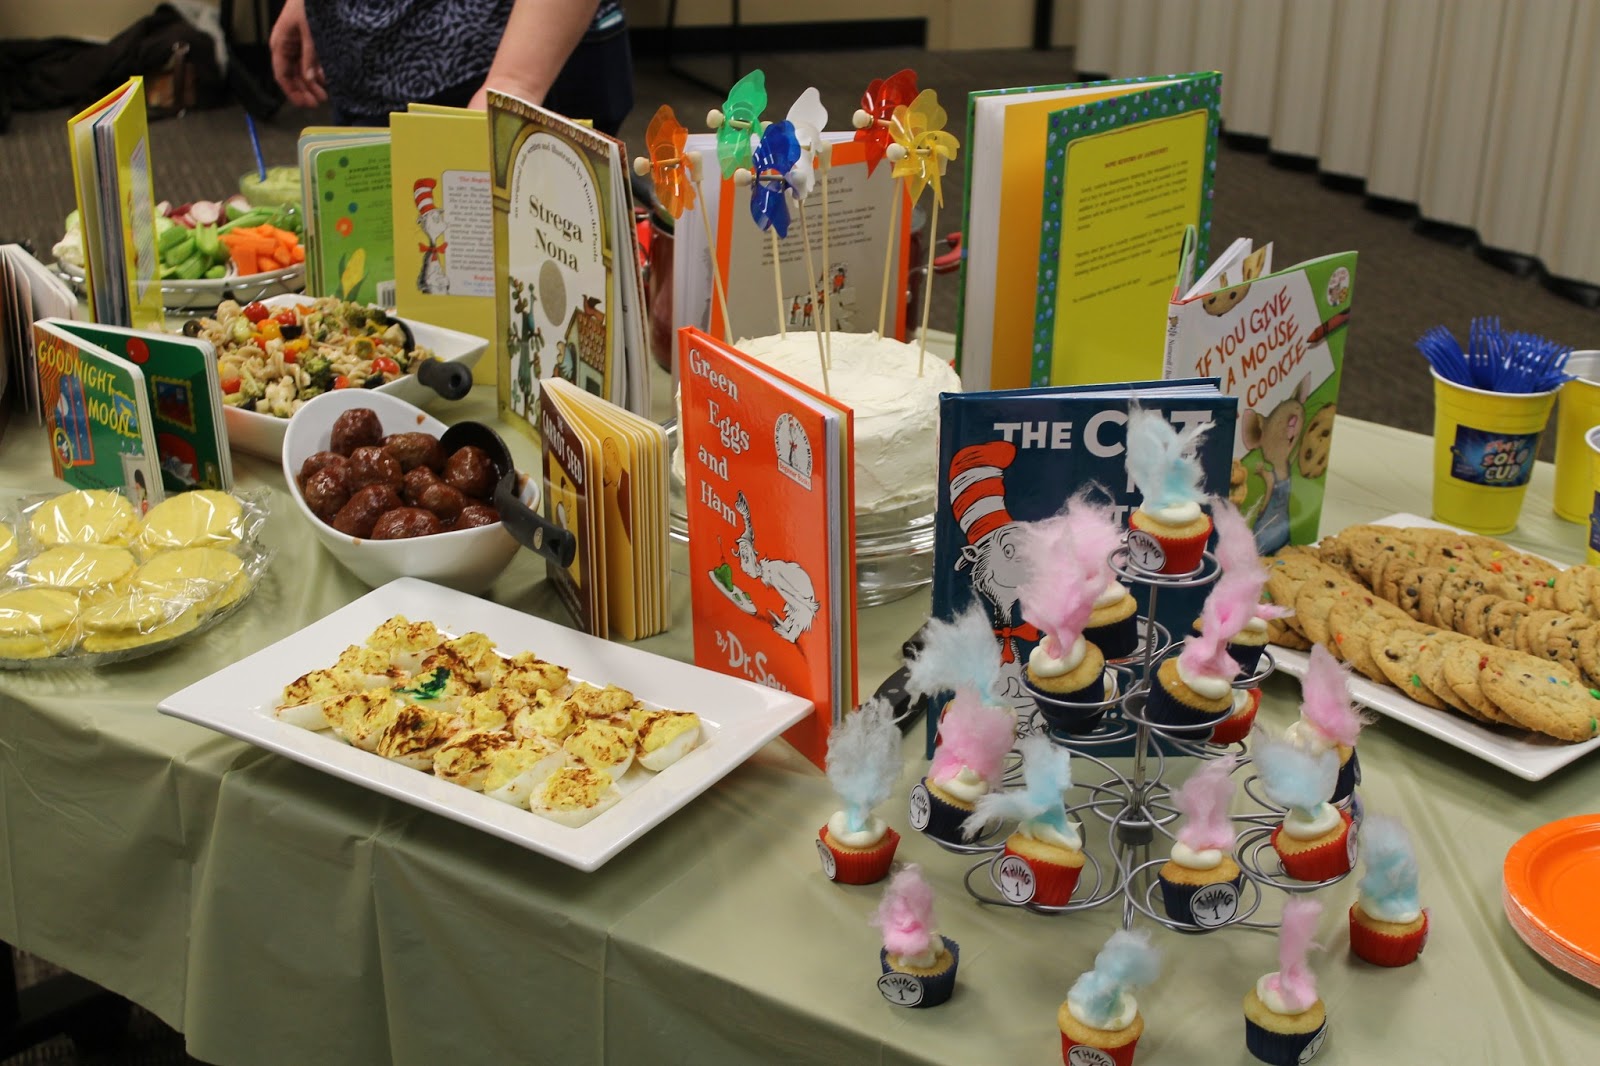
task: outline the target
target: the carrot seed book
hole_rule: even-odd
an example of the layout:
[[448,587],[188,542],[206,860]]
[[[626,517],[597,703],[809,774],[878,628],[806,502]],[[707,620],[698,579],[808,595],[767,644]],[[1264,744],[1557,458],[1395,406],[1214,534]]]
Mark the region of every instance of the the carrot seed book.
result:
[[363,304],[394,307],[394,217],[391,199],[391,150],[389,130],[373,128],[311,127],[303,130],[298,145],[302,182],[303,219],[306,232],[306,292],[311,295],[332,296]]
[[77,203],[84,230],[85,265],[92,315],[98,322],[160,330],[164,315],[157,253],[149,142],[142,77],[135,77],[67,122]]
[[784,736],[819,767],[824,761],[830,728],[856,701],[855,575],[853,417],[849,409],[688,326],[678,333],[695,664],[811,699],[816,711]]
[[496,331],[493,223],[494,219],[486,113],[480,111],[412,104],[408,111],[391,114],[391,195],[394,238],[395,309],[398,315],[490,339],[489,352],[474,366],[474,379],[481,384],[494,383],[502,340]]
[[981,95],[971,102],[972,122],[959,366],[968,389],[1023,385],[1067,385],[1154,378],[1160,374],[1161,323],[1185,226],[1196,225],[1203,243],[1209,229],[1209,214],[1219,123],[1220,74],[1199,73]]
[[1240,238],[1195,282],[1191,282],[1199,261],[1193,233],[1185,241],[1167,319],[1164,375],[1179,378],[1200,375],[1219,378],[1224,393],[1240,398],[1231,495],[1255,531],[1259,550],[1274,551],[1288,543],[1303,544],[1317,540],[1352,302],[1357,255],[1354,251],[1326,255],[1274,272],[1270,244],[1256,249],[1250,240]]

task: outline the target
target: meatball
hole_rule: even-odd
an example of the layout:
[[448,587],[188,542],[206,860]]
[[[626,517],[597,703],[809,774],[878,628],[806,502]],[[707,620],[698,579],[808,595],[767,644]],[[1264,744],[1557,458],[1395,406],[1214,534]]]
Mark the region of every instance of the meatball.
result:
[[416,505],[434,514],[440,519],[447,523],[456,519],[471,502],[461,491],[443,481],[435,481],[423,488],[416,501]]
[[369,538],[377,521],[384,513],[404,506],[394,488],[385,484],[373,484],[357,490],[334,517],[332,524],[339,532],[355,537]]
[[444,469],[444,480],[467,496],[477,499],[487,499],[494,490],[497,479],[494,464],[485,450],[469,445],[456,450],[449,458]]
[[299,474],[299,479],[302,484],[309,478],[312,473],[325,468],[341,468],[347,465],[348,461],[347,457],[333,451],[320,451],[308,457],[302,465]]
[[358,489],[370,485],[378,484],[391,485],[397,492],[404,481],[400,463],[380,447],[368,446],[356,449],[349,458],[349,476],[352,489]]
[[419,500],[422,492],[430,485],[443,483],[432,469],[422,466],[413,469],[405,474],[402,485],[401,494],[404,500],[409,504],[416,506],[421,506]]
[[438,517],[425,509],[401,507],[384,513],[377,521],[372,530],[371,539],[378,540],[404,539],[431,535],[441,531],[443,527]]
[[419,467],[426,467],[437,473],[444,468],[445,456],[438,439],[426,433],[418,432],[392,434],[385,438],[382,446],[384,451],[393,456],[400,463],[403,473]]
[[460,513],[453,524],[453,529],[465,529],[494,524],[500,521],[500,515],[494,506],[486,504],[468,504]]
[[314,471],[304,479],[301,489],[306,504],[320,520],[330,523],[349,500],[353,491],[349,481],[347,468],[341,465],[325,467]]
[[340,414],[332,426],[330,445],[331,450],[341,455],[350,456],[357,448],[380,445],[385,437],[377,413],[369,408],[354,408]]

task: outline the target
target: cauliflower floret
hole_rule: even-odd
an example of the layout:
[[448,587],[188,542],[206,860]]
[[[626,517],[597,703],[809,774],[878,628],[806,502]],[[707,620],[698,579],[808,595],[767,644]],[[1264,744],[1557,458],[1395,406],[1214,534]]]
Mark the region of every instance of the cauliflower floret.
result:
[[270,382],[266,387],[263,403],[271,414],[280,417],[290,417],[295,409],[295,400],[296,386],[292,379],[285,377]]

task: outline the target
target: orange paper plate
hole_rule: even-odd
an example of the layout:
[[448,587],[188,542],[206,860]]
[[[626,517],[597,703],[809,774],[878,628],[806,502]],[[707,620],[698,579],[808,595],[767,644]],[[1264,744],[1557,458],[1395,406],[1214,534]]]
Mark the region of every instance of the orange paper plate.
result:
[[[1505,900],[1507,912],[1518,935],[1543,956],[1572,973],[1575,968],[1561,963],[1576,963],[1589,974],[1578,974],[1592,980],[1590,967],[1600,967],[1600,914],[1593,902],[1600,889],[1600,813],[1562,819],[1528,833],[1509,850],[1504,866]],[[1559,963],[1555,956],[1568,956]]]

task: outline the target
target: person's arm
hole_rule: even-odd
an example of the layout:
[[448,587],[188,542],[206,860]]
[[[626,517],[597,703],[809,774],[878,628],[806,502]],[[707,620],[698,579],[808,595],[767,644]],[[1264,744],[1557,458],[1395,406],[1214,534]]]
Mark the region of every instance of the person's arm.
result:
[[485,84],[477,90],[469,106],[476,109],[485,109],[487,89],[496,89],[535,103],[541,103],[571,54],[588,28],[599,5],[599,0],[515,0]]

